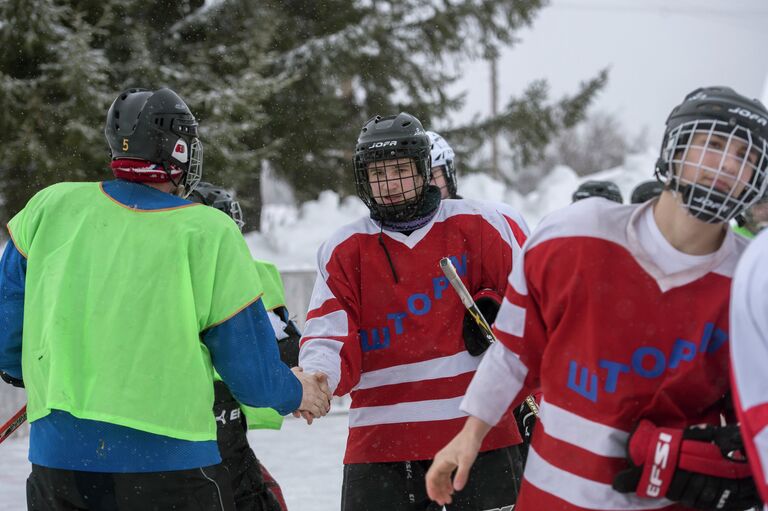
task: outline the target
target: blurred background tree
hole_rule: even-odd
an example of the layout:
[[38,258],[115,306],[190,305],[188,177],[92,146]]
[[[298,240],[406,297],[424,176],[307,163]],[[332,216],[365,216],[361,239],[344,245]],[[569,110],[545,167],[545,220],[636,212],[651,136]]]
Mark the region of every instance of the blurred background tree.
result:
[[[108,180],[108,150],[102,134],[105,112],[118,92],[129,87],[173,87],[187,102],[199,120],[205,149],[204,179],[233,188],[244,207],[249,229],[258,228],[261,205],[261,176],[265,169],[289,184],[298,200],[314,198],[323,188],[352,193],[351,156],[360,126],[373,115],[409,111],[429,127],[446,122],[463,100],[447,91],[462,71],[452,64],[460,59],[493,57],[501,46],[515,44],[514,33],[531,24],[545,0],[462,0],[425,2],[421,0],[89,0],[0,0],[0,125],[3,135],[0,147],[0,220],[6,222],[39,188],[62,180]],[[494,117],[475,120],[445,133],[469,170],[482,170],[482,159],[472,158],[492,136],[503,136],[511,149],[510,165],[525,165],[543,156],[545,148],[560,133],[576,125],[608,78],[604,71],[564,98],[550,99],[546,81],[535,81],[520,98],[507,98],[506,107]]]

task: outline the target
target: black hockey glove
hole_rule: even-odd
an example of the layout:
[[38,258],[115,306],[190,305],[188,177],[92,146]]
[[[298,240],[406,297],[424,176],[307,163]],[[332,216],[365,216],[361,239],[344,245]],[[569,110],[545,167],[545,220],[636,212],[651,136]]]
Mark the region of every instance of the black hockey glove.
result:
[[0,371],[0,378],[7,383],[15,387],[24,388],[25,386],[23,380],[14,377],[4,372]]
[[526,401],[525,401],[513,411],[523,442],[519,446],[519,450],[522,457],[523,465],[525,464],[529,447],[531,442],[533,426],[534,426],[536,420],[536,416]]
[[630,437],[628,445],[628,457],[631,467],[617,474],[613,482],[613,489],[625,493],[635,492],[642,497],[655,498],[664,497],[694,509],[718,511],[743,511],[759,504],[760,500],[744,453],[742,440],[737,425],[717,426],[710,425],[689,427],[683,430],[672,428],[658,428],[650,421],[642,420]]
[[[489,341],[481,328],[476,322],[469,311],[466,311],[463,320],[463,338],[467,351],[474,356],[478,356],[485,352],[490,345]],[[477,293],[473,298],[478,308],[489,325],[492,325],[496,317],[501,304],[501,296],[494,291],[488,289],[484,289]]]
[[289,367],[293,367],[298,366],[299,353],[301,333],[297,326],[290,318],[287,308],[282,306],[277,308],[273,311],[287,326],[282,330],[289,337],[277,340],[281,360]]

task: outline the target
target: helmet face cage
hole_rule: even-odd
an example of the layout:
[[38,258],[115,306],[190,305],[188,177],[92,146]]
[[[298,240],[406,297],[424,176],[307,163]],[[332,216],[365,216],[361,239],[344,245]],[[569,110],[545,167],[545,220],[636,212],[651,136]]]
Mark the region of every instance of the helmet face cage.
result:
[[664,179],[666,187],[680,197],[682,204],[693,217],[708,223],[727,222],[748,208],[763,196],[766,186],[765,174],[768,163],[768,144],[764,138],[738,124],[712,119],[700,119],[681,123],[668,132],[666,144],[661,153],[662,169],[660,175]]
[[430,140],[417,118],[403,112],[397,115],[386,117],[376,116],[366,122],[362,129],[355,148],[354,167],[357,194],[370,210],[372,219],[393,222],[411,221],[419,211],[424,200],[431,176]]
[[190,145],[188,166],[180,186],[180,193],[182,198],[187,198],[191,192],[195,190],[202,177],[203,161],[203,144],[196,136]]
[[240,229],[242,231],[245,224],[243,217],[242,209],[238,200],[232,200],[230,204],[228,215],[233,219]]
[[418,211],[431,178],[430,158],[426,149],[413,151],[409,150],[399,151],[365,151],[355,157],[355,167],[356,183],[358,194],[377,219],[395,221],[411,220]]

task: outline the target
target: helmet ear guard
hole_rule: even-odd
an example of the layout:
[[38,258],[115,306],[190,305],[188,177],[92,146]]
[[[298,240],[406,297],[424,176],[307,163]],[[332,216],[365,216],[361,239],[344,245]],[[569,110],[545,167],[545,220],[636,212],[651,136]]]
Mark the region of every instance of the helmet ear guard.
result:
[[[662,146],[655,170],[656,176],[665,186],[679,197],[682,205],[695,218],[708,223],[726,222],[740,214],[763,196],[767,185],[766,172],[768,165],[768,112],[760,101],[748,99],[727,87],[709,87],[698,89],[689,94],[681,104],[674,108],[668,117]],[[740,181],[744,188],[734,195]],[[713,164],[719,154],[719,163]],[[729,185],[727,190],[722,183]]]

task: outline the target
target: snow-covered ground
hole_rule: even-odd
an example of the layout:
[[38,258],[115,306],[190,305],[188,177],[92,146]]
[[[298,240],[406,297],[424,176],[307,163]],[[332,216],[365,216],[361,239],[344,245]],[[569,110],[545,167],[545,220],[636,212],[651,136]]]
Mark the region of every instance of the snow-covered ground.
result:
[[[347,413],[332,413],[308,426],[303,420],[287,417],[281,431],[266,430],[249,432],[249,441],[256,454],[282,487],[289,509],[293,511],[311,510],[316,511],[334,511],[340,509],[340,501],[342,477],[342,462],[347,433]],[[0,445],[0,511],[18,511],[26,509],[25,482],[31,467],[27,459],[28,437],[11,437]]]

